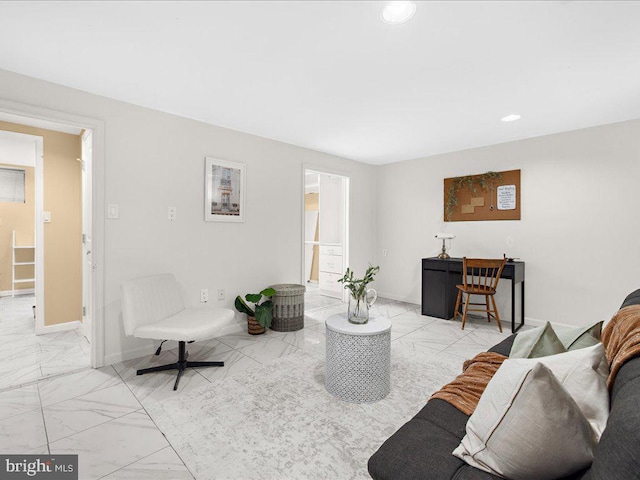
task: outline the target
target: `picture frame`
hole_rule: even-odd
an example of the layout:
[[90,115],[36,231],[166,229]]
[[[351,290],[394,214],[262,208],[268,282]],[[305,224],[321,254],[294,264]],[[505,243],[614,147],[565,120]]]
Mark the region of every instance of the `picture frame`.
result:
[[245,222],[245,217],[246,164],[233,162],[205,156],[205,185],[204,220],[216,222]]

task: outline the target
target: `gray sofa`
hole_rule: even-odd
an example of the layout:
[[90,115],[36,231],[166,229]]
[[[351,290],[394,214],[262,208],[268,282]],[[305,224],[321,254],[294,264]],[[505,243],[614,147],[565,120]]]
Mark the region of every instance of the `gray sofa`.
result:
[[[487,480],[500,478],[470,466],[452,455],[452,451],[459,445],[465,434],[465,427],[469,417],[443,400],[435,399],[429,401],[419,413],[387,440],[369,460],[368,467],[371,477],[376,480],[437,480],[444,479],[467,480]],[[564,479],[569,480],[621,480],[640,479],[640,356],[627,362],[618,372],[611,393],[610,414],[606,428],[597,447],[594,460],[590,468]],[[512,335],[489,350],[508,355],[516,335]],[[636,290],[627,297],[621,307],[640,304],[640,290]]]

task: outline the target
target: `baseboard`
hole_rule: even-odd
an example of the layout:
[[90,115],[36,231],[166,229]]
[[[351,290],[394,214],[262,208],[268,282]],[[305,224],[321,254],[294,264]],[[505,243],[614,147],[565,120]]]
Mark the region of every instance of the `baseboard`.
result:
[[141,357],[152,355],[159,344],[159,342],[152,343],[154,342],[149,341],[142,345],[123,351],[105,355],[104,362],[105,366]]
[[418,305],[421,303],[419,301],[415,301],[412,299],[408,298],[405,296],[388,293],[382,292],[378,292],[378,296],[382,298],[408,303],[416,305]]
[[[109,365],[142,357],[152,355],[157,348],[160,342],[158,341],[145,341],[145,343],[130,349],[105,355],[104,364]],[[243,332],[246,328],[246,322],[241,323],[235,323],[222,329],[217,336],[221,336]],[[173,341],[167,341],[163,346],[163,350],[177,349],[178,343]]]
[[[15,295],[17,296],[26,295],[35,295],[35,291],[34,287],[29,289],[20,289],[15,291]],[[11,297],[14,291],[10,290],[5,290],[7,291],[0,291],[0,297]]]
[[[536,319],[528,317],[525,317],[525,325],[532,326],[542,326],[544,325],[548,322],[545,320]],[[556,322],[550,322],[553,327],[557,327],[556,326],[564,328],[575,328],[579,326],[577,325],[573,325]]]
[[36,324],[35,333],[37,335],[41,335],[45,334],[61,332],[71,330],[75,330],[81,328],[82,324],[81,322],[76,320],[76,321],[67,322],[59,324],[50,325],[46,325],[43,327],[38,327]]

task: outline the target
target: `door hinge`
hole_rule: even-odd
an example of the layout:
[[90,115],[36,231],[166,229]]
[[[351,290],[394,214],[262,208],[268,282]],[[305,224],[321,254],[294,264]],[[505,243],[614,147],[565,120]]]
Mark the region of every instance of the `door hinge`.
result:
[[86,306],[83,306],[82,309],[82,316],[85,317],[86,315]]
[[84,232],[82,235],[82,243],[85,244],[86,244],[86,235]]

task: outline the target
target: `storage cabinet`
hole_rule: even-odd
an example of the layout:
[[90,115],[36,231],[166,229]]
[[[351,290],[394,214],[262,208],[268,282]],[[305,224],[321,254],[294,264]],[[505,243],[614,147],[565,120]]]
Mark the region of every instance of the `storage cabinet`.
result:
[[[12,236],[12,297],[21,290],[16,289],[16,286],[20,284],[31,284],[35,282],[35,246],[30,245],[28,246],[16,244],[16,233],[14,229]],[[24,276],[25,271],[30,272],[28,275]]]
[[461,268],[457,272],[451,270],[449,262],[444,262],[438,259],[423,259],[422,286],[422,314],[434,317],[448,319],[452,318],[454,314],[455,304],[457,293],[456,285],[462,282],[462,275]]
[[321,245],[320,246],[319,273],[319,287],[322,294],[336,298],[342,298],[343,285],[337,282],[343,275],[343,266],[342,245]]

